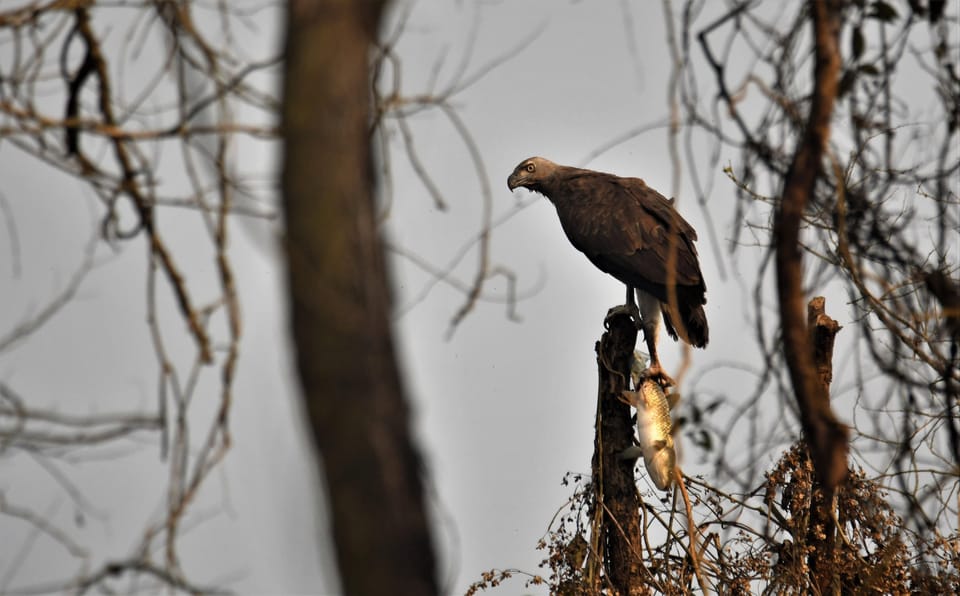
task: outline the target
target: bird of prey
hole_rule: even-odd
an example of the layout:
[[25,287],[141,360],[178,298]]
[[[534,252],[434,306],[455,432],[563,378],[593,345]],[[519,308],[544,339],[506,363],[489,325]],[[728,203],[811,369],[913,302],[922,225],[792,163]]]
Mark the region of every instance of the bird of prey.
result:
[[651,363],[645,375],[658,378],[665,386],[673,383],[662,369],[656,347],[661,314],[668,335],[701,349],[708,344],[708,327],[704,309],[706,288],[694,244],[698,234],[675,210],[672,202],[648,186],[639,178],[619,177],[611,174],[556,164],[542,157],[531,157],[518,165],[508,179],[508,189],[523,187],[546,196],[554,204],[567,239],[598,268],[627,285],[627,307],[631,313],[638,312],[632,297],[635,290],[639,308],[639,321],[648,349]]

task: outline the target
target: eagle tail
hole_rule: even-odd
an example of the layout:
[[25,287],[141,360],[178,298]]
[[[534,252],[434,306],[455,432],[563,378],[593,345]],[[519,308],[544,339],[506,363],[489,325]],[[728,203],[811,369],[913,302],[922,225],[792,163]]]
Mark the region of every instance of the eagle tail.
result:
[[[705,313],[702,304],[694,306],[681,300],[678,306],[679,313],[674,313],[667,303],[661,303],[661,308],[664,325],[670,337],[675,340],[680,339],[695,347],[704,348],[709,340],[709,331]],[[675,325],[674,320],[679,321],[681,325]]]

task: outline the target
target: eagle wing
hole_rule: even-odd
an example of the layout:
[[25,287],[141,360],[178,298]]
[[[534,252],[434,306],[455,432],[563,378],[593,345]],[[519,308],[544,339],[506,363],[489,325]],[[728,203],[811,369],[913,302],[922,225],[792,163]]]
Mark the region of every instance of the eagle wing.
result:
[[664,301],[672,234],[676,252],[675,283],[679,286],[701,286],[703,282],[695,248],[696,232],[675,210],[671,202],[637,178],[623,178],[600,173],[589,173],[569,179],[564,192],[569,194],[569,200],[555,201],[562,225],[570,241],[598,267],[625,283],[643,289]]

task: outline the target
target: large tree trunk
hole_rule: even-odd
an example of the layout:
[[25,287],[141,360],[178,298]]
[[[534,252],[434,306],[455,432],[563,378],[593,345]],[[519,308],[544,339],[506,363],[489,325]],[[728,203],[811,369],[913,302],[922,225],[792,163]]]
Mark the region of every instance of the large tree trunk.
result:
[[368,58],[384,2],[371,0],[291,0],[288,13],[282,120],[284,151],[282,183],[286,221],[286,245],[289,273],[291,321],[305,405],[326,478],[338,566],[345,594],[437,594],[435,563],[423,500],[421,461],[409,435],[409,416],[391,341],[390,296],[382,247],[374,217],[373,182],[369,142],[369,88]]

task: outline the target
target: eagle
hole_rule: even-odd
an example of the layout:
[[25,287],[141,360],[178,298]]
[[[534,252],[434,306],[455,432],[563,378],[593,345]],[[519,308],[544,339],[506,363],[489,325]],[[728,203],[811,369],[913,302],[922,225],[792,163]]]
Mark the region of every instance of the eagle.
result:
[[555,207],[568,240],[598,268],[627,285],[627,308],[643,332],[651,362],[644,376],[657,378],[663,386],[674,384],[660,364],[656,346],[661,316],[669,336],[703,349],[710,339],[704,307],[706,303],[706,288],[694,243],[697,239],[696,230],[674,209],[673,202],[648,186],[640,179],[556,164],[542,157],[531,157],[518,164],[507,180],[510,191],[522,187],[546,196]]

